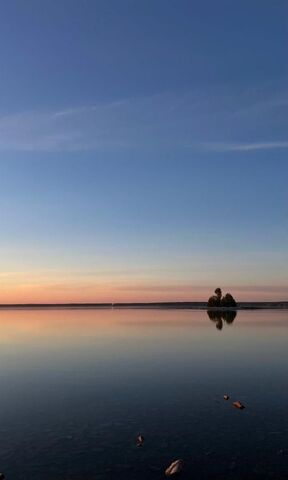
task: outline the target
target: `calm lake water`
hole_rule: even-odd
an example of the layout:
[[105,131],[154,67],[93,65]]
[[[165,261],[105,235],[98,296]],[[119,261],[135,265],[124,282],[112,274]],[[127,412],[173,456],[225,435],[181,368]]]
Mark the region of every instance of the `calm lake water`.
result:
[[[164,470],[175,459],[182,458],[186,464],[182,479],[246,479],[288,478],[288,311],[239,311],[236,317],[210,319],[206,311],[172,310],[0,310],[1,343],[0,356],[0,429],[1,435],[0,468],[8,480],[124,479],[129,480],[165,479]],[[144,446],[135,447],[135,438],[140,432],[145,438]],[[241,411],[231,405],[233,400],[239,400],[247,407]],[[224,401],[223,394],[229,394],[232,400]]]

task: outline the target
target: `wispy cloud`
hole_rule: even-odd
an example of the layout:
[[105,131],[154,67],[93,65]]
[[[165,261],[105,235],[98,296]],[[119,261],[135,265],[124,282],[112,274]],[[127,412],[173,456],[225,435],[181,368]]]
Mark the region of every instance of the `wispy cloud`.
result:
[[223,152],[235,152],[263,150],[284,149],[288,149],[288,141],[275,141],[273,142],[266,142],[244,143],[218,143],[208,144],[204,145],[209,149],[214,151]]
[[57,111],[53,113],[52,114],[52,118],[62,117],[66,116],[75,116],[80,115],[84,113],[88,114],[92,112],[97,112],[101,113],[101,111],[110,110],[126,105],[129,103],[129,99],[122,99],[124,100],[114,101],[114,102],[98,104],[89,106],[85,106],[73,108]]
[[60,108],[53,111],[34,111],[0,116],[0,151],[34,151],[41,152],[95,150],[118,150],[130,148],[150,149],[154,152],[188,147],[195,150],[227,152],[248,151],[288,148],[285,127],[288,105],[286,92],[273,97],[273,93],[243,92],[209,91],[202,90],[178,94],[172,92],[143,97],[122,99],[95,104]]
[[123,126],[119,123],[119,118],[127,108],[128,100],[119,100],[119,101],[94,105],[90,105],[45,112],[38,111],[24,112],[8,115],[0,116],[0,150],[5,151],[43,151],[47,152],[54,151],[69,151],[96,150],[102,148],[119,147],[123,146],[125,136],[123,133]]

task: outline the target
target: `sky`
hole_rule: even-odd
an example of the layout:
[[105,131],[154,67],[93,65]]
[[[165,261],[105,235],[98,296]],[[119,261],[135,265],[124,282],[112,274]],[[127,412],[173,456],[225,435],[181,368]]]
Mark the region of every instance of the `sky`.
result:
[[205,0],[87,0],[31,1],[10,0],[2,5],[0,24],[0,219],[0,303],[48,302],[203,301],[219,286],[233,294],[237,300],[288,300],[288,161],[288,136],[287,125],[288,103],[287,61],[288,7],[286,0],[244,0],[240,2]]

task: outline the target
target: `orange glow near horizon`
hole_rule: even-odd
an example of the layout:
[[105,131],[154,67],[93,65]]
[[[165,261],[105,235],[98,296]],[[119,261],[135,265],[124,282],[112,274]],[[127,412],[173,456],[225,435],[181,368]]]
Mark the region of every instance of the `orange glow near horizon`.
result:
[[[6,284],[2,281],[0,292],[0,304],[28,303],[84,303],[141,302],[162,302],[193,301],[206,301],[218,285],[212,286],[198,286],[186,284],[168,284],[141,282],[117,282],[113,281],[109,282],[92,282],[83,284],[74,282],[61,283],[35,282],[30,284],[22,282],[20,284],[14,283]],[[273,286],[258,286],[260,287],[248,286],[244,287],[235,285],[226,286],[220,284],[224,293],[231,292],[237,301],[283,301],[287,300],[288,288],[281,286],[277,287]]]

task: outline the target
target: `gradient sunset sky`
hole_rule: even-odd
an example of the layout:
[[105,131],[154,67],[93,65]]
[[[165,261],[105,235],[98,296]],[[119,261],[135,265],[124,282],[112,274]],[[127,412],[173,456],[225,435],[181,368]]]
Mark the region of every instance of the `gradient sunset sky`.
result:
[[0,303],[29,302],[89,302],[206,300],[217,285],[230,292],[239,300],[288,300],[288,130],[288,85],[287,81],[288,5],[286,1],[256,0],[196,0],[76,0],[10,0],[1,6],[0,53],[0,216],[1,222]]

